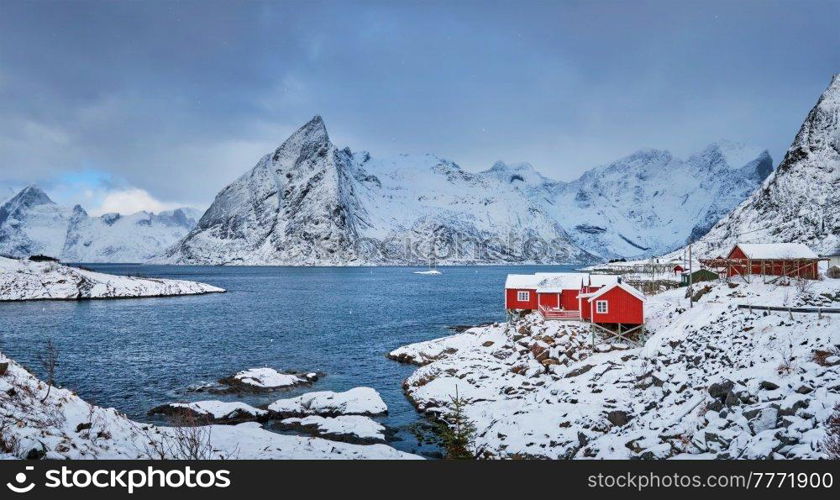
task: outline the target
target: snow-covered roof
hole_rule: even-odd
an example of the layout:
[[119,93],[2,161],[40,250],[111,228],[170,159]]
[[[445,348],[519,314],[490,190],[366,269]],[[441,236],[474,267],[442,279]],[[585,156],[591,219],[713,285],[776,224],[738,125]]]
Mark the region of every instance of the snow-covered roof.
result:
[[598,274],[590,274],[590,280],[589,285],[595,287],[599,287],[611,285],[617,283],[619,279],[620,275]]
[[535,275],[509,274],[506,279],[505,286],[506,289],[536,289],[540,278]]
[[581,285],[587,282],[589,277],[588,273],[536,273],[536,276],[539,280],[537,286],[537,293],[558,293],[564,290],[576,290],[581,288]]
[[592,300],[597,298],[609,291],[617,287],[621,288],[637,298],[643,301],[647,300],[646,299],[645,295],[637,289],[631,286],[624,283],[614,283],[613,285],[605,286],[594,292],[589,293],[580,295],[582,297]]
[[740,243],[735,245],[742,250],[749,259],[814,259],[818,258],[817,254],[805,245],[800,243],[786,243],[756,244]]

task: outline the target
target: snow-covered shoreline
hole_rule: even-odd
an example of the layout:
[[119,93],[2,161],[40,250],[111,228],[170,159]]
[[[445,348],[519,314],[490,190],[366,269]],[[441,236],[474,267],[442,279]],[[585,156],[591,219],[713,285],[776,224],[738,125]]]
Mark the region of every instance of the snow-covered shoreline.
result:
[[815,459],[823,457],[824,423],[840,400],[840,317],[814,314],[760,313],[738,308],[738,304],[836,307],[840,302],[840,279],[782,286],[765,285],[755,278],[753,282],[711,283],[691,309],[681,288],[650,297],[647,304],[647,327],[652,334],[643,349],[625,345],[592,344],[588,326],[578,322],[545,321],[534,313],[510,325],[505,323],[473,328],[459,334],[405,346],[390,352],[389,358],[421,365],[404,383],[404,391],[418,410],[432,417],[451,410],[451,398],[457,393],[466,403],[466,416],[476,424],[475,452],[485,458],[634,458]]
[[[0,376],[0,458],[99,459],[386,459],[417,459],[421,458],[378,442],[374,444],[356,444],[317,437],[281,434],[264,429],[258,422],[248,422],[235,425],[159,426],[133,421],[115,409],[91,405],[66,388],[49,387],[16,362],[0,354],[0,366],[6,366]],[[209,412],[221,417],[232,414],[235,409],[250,409],[243,405],[206,402],[191,407],[201,413]],[[364,438],[375,439],[378,428],[371,422],[359,431]],[[327,433],[336,431],[334,427],[327,426]]]
[[54,262],[38,262],[0,257],[0,301],[75,300],[145,298],[224,293],[224,289],[207,284],[189,281],[112,275],[69,266]]

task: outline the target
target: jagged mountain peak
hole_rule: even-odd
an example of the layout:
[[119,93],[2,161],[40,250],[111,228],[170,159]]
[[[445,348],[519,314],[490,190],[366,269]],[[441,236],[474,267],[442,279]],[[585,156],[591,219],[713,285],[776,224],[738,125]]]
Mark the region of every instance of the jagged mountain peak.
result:
[[31,184],[22,189],[16,196],[7,202],[12,205],[24,205],[29,207],[39,205],[53,205],[55,204],[43,190],[39,187],[37,185]]
[[[740,169],[757,161],[759,162],[766,161],[770,156],[768,150],[749,145],[741,142],[722,139],[708,145],[704,150],[693,156],[699,156],[714,157],[714,161],[715,165],[732,169]],[[766,177],[767,171],[762,178]]]
[[324,122],[320,115],[316,115],[309,121],[298,129],[285,140],[277,150],[278,151],[284,149],[299,148],[314,144],[325,144],[330,142],[329,136]]
[[510,164],[502,161],[496,161],[491,168],[479,173],[480,176],[489,177],[493,178],[504,184],[508,184],[515,186],[522,184],[539,187],[548,184],[556,184],[557,182],[549,179],[544,176],[529,163],[525,162],[514,163]]
[[572,183],[582,180],[587,180],[599,176],[604,173],[619,172],[624,172],[628,170],[643,169],[649,168],[654,166],[661,167],[668,165],[674,158],[670,151],[652,148],[645,148],[636,151],[607,164],[596,167],[587,171],[577,180]]
[[829,86],[824,94],[824,96],[828,94],[832,95],[836,97],[840,97],[840,73],[836,73],[838,74],[833,75],[832,80]]
[[87,212],[81,205],[77,204],[75,204],[72,211],[74,217],[88,217],[88,213]]

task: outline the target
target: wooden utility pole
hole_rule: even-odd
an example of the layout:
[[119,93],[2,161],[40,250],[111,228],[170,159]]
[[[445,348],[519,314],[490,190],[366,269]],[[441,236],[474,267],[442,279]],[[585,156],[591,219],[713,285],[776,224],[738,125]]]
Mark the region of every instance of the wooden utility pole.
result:
[[688,286],[690,308],[693,308],[693,293],[692,289],[693,279],[692,272],[693,268],[692,261],[692,247],[689,243],[688,250],[688,267],[689,271]]

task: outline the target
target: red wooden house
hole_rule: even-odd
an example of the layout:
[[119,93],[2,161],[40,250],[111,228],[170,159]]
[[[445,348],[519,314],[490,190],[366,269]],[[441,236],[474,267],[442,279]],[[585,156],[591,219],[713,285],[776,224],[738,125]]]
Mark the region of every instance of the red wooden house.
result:
[[796,243],[752,244],[740,243],[735,245],[725,258],[704,259],[700,262],[709,267],[725,268],[725,274],[729,277],[753,274],[795,277],[800,277],[808,279],[817,279],[819,258],[813,251],[803,244]]
[[645,296],[637,289],[626,284],[618,282],[601,288],[593,292],[580,294],[581,306],[581,318],[597,324],[607,324],[640,325],[644,323],[644,310]]
[[534,310],[538,309],[537,296],[537,287],[538,281],[534,275],[525,275],[511,274],[507,276],[505,284],[505,309],[510,310]]
[[532,275],[508,275],[505,285],[505,308],[509,310],[532,310],[551,311],[556,314],[562,311],[577,311],[579,306],[577,295],[588,282],[589,277],[588,273],[537,273]]
[[[533,275],[508,275],[505,285],[505,308],[509,310],[539,310],[545,319],[591,320],[595,313],[595,322],[637,325],[643,323],[643,311],[644,295],[634,288],[620,282],[620,277],[613,275],[602,275],[583,273],[537,273]],[[591,299],[597,294],[604,294],[604,298],[597,299],[603,304],[595,306]],[[610,313],[610,303],[614,304]]]

